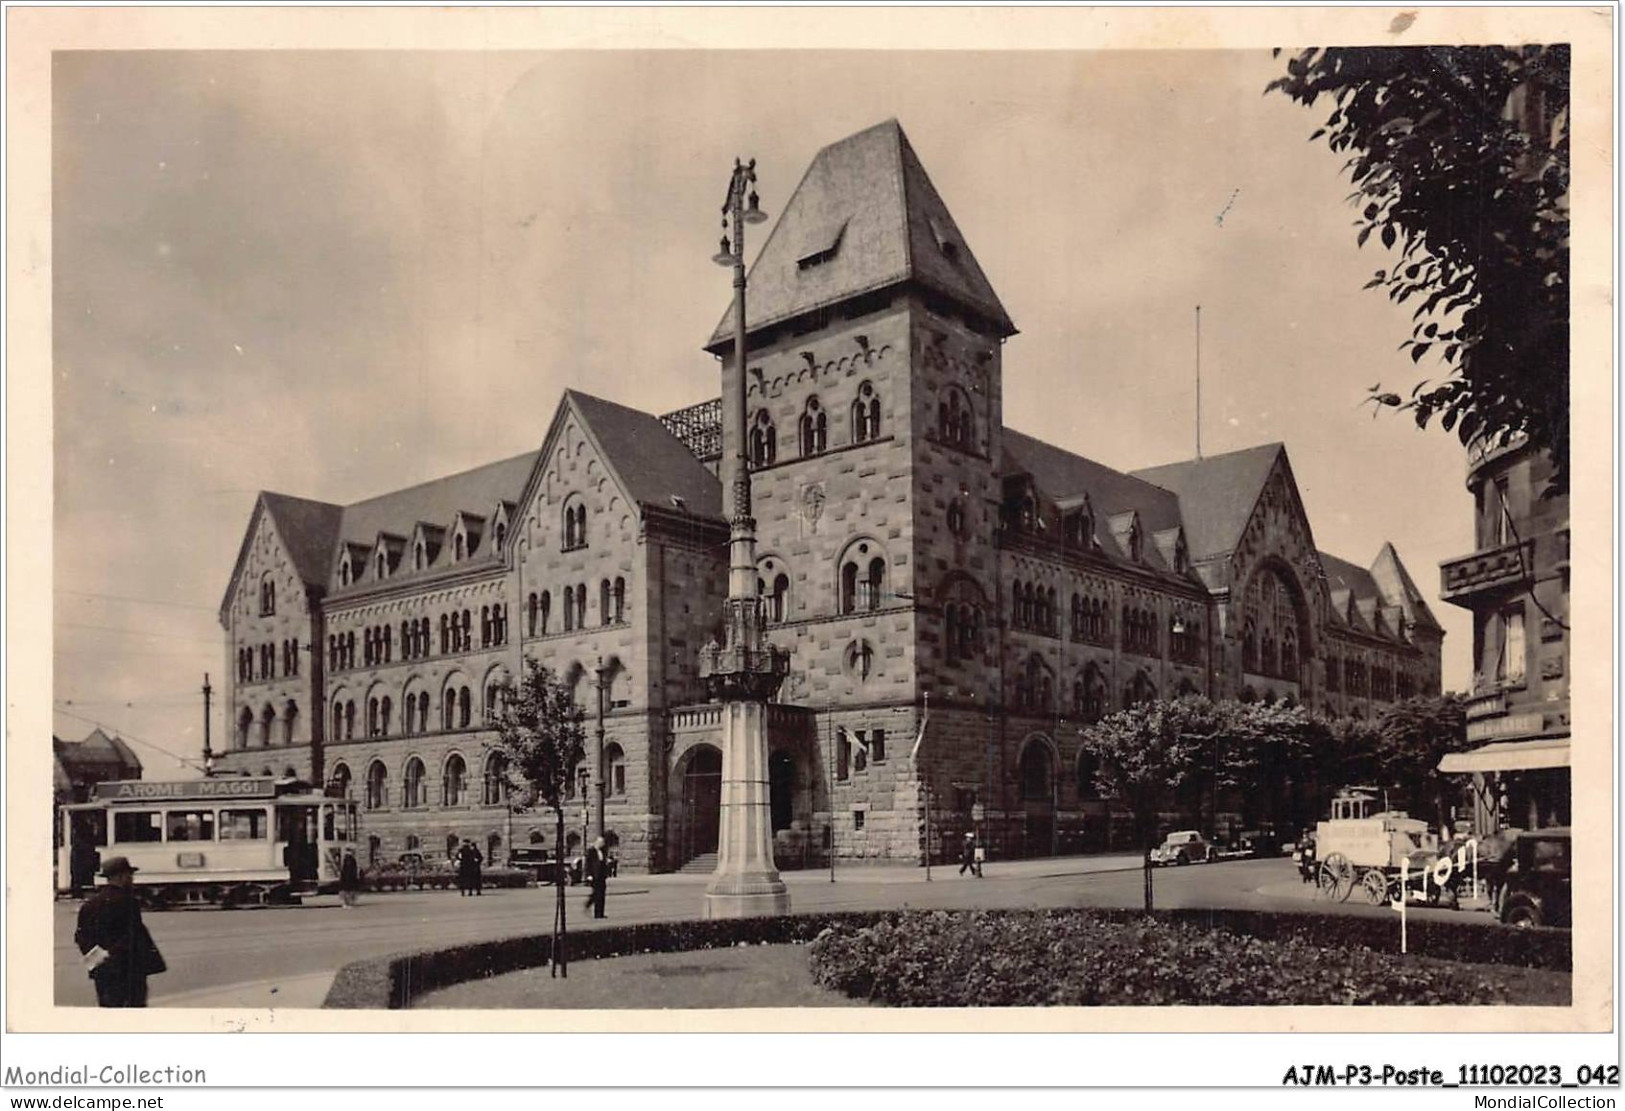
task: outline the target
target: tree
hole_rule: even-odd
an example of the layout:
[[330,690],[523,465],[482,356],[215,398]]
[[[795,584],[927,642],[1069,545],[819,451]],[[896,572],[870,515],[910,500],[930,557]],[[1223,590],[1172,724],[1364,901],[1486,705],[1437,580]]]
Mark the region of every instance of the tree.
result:
[[1277,827],[1297,821],[1296,796],[1316,783],[1329,751],[1327,728],[1300,706],[1277,703],[1226,701],[1215,706],[1219,721],[1213,759],[1218,789],[1243,789],[1250,821],[1264,820]]
[[1464,703],[1458,695],[1446,694],[1441,696],[1412,698],[1384,708],[1376,724],[1376,755],[1384,784],[1394,785],[1396,796],[1415,817],[1429,811],[1435,824],[1443,825],[1448,817],[1448,800],[1458,790],[1458,784],[1437,769],[1445,754],[1468,749]]
[[1147,701],[1097,721],[1082,732],[1081,744],[1097,763],[1097,787],[1104,796],[1115,798],[1130,810],[1143,852],[1144,906],[1148,913],[1154,906],[1151,851],[1156,846],[1158,812],[1177,802],[1199,779],[1204,754],[1208,752],[1221,723],[1212,702],[1196,695],[1175,701]]
[[1376,385],[1368,392],[1375,405],[1410,412],[1422,428],[1435,416],[1465,444],[1499,446],[1521,433],[1549,452],[1554,464],[1553,494],[1567,489],[1569,420],[1569,46],[1308,49],[1288,59],[1287,74],[1266,86],[1312,108],[1323,95],[1334,100],[1334,110],[1310,140],[1325,136],[1332,150],[1352,153],[1344,165],[1357,189],[1348,199],[1359,208],[1357,244],[1376,234],[1386,247],[1401,246],[1400,263],[1377,271],[1365,288],[1381,287],[1395,304],[1414,304],[1411,337],[1402,344],[1415,364],[1434,350],[1449,370],[1443,380],[1418,382],[1407,398]]
[[[569,686],[557,681],[551,670],[527,658],[525,676],[518,686],[508,684],[502,689],[496,723],[498,735],[492,747],[504,757],[503,776],[508,789],[521,791],[528,805],[542,804],[556,815],[556,864],[562,870],[564,858],[564,794],[585,754],[585,732],[582,712]],[[563,950],[566,931],[566,901],[563,871],[556,875],[557,894],[551,959],[553,974],[568,974]]]

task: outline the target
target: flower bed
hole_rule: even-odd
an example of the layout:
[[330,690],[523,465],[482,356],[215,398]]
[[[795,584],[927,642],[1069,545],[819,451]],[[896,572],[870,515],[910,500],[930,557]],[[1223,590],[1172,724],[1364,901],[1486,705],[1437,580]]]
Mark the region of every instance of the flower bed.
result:
[[[1323,964],[1320,971],[1389,954],[1406,970],[1452,961],[1489,976],[1486,964],[1565,971],[1570,967],[1570,939],[1567,931],[1512,930],[1485,923],[1434,921],[1410,924],[1410,957],[1398,958],[1398,923],[1363,916],[1245,911],[1188,910],[1158,913],[1149,921],[1209,938],[1211,945],[1222,946],[1250,939],[1298,945],[1302,949],[1333,948],[1333,964]],[[445,986],[548,964],[552,937],[540,934],[403,954],[354,963],[341,969],[326,1000],[325,1007],[375,1009],[410,1007],[413,996]],[[672,953],[736,945],[809,943],[830,927],[846,931],[927,916],[871,911],[835,912],[767,918],[653,923],[586,930],[568,935],[568,960],[596,959],[636,953]],[[1039,923],[1050,917],[1072,917],[1128,927],[1148,921],[1140,911],[1079,911],[1054,912],[998,911],[998,918]]]
[[1186,920],[1081,911],[1050,912],[942,912],[902,914],[864,925],[838,923],[819,935],[809,950],[815,981],[854,997],[900,1006],[1305,1005],[1493,1005],[1509,1001],[1508,973],[1490,966],[1378,952],[1345,942],[1335,948],[1313,945],[1283,930],[1274,940],[1223,928],[1204,928]]

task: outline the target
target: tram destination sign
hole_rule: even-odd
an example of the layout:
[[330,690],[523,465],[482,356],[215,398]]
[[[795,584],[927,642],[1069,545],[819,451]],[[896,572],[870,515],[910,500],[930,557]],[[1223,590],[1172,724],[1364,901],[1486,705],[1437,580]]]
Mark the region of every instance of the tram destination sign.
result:
[[103,782],[94,785],[93,798],[117,802],[195,799],[222,799],[271,798],[276,796],[276,779],[264,777],[224,777],[220,778],[174,781],[154,781],[136,780]]

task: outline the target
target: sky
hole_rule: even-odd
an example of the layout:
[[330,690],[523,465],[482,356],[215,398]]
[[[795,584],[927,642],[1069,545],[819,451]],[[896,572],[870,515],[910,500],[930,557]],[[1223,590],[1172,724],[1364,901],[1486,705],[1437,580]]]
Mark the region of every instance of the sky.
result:
[[[1200,304],[1204,453],[1284,441],[1320,548],[1366,566],[1391,539],[1445,627],[1445,688],[1469,685],[1470,615],[1436,600],[1439,563],[1473,548],[1464,456],[1453,437],[1362,404],[1370,386],[1402,390],[1443,368],[1401,354],[1409,314],[1360,286],[1389,260],[1374,242],[1358,250],[1341,158],[1307,139],[1324,115],[1262,91],[1283,65],[1267,51],[1111,52],[604,52],[58,52],[53,69],[54,732],[76,739],[98,724],[133,741],[152,775],[175,774],[202,750],[202,680],[232,667],[216,615],[259,489],[345,503],[536,449],[565,387],[660,413],[717,395],[717,365],[700,347],[729,305],[728,275],[710,261],[733,157],[756,157],[763,209],[779,212],[818,148],[888,117],[897,118],[1019,330],[1003,352],[1006,424],[1125,471],[1195,454],[1195,306]],[[227,735],[217,692],[212,736]]]

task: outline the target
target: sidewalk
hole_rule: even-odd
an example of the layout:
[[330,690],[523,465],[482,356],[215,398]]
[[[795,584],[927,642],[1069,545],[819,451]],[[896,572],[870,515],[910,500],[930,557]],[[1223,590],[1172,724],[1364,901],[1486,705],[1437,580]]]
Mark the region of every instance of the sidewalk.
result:
[[214,986],[210,988],[150,997],[149,1004],[154,1008],[241,1009],[320,1008],[337,974],[337,969],[288,977]]
[[[1047,878],[1141,869],[1143,857],[1139,852],[989,861],[984,864],[985,878]],[[922,865],[837,862],[835,866],[836,882],[871,883],[881,885],[901,885],[927,882],[925,869]],[[697,873],[668,873],[637,875],[628,873],[614,882],[639,886],[693,885],[709,883],[709,875]],[[826,867],[801,870],[780,870],[780,876],[788,886],[829,882],[830,870]],[[933,880],[958,873],[959,862],[932,863],[931,871]]]

